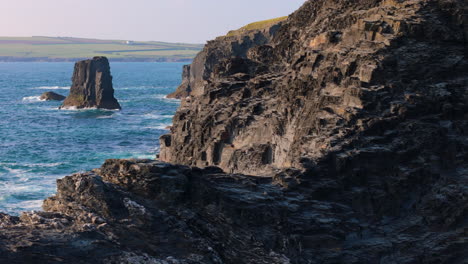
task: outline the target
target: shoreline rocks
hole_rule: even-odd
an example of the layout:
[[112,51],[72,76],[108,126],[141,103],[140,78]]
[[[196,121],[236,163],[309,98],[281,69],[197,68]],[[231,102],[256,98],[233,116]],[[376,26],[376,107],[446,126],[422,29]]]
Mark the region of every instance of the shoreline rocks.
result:
[[90,60],[79,61],[75,65],[72,81],[72,84],[69,95],[60,107],[60,109],[75,108],[75,109],[90,108],[116,110],[120,110],[121,106],[114,97],[114,92],[110,70],[109,62],[106,57],[95,57]]
[[47,92],[45,92],[40,96],[40,100],[51,101],[49,100],[57,101],[61,101],[65,100],[66,97],[64,96],[51,91]]
[[270,39],[254,43],[250,35],[234,39],[223,37],[209,43],[184,75],[190,86],[190,98],[183,98],[170,133],[161,137],[161,158],[179,165],[151,160],[108,160],[98,169],[65,177],[57,181],[57,194],[44,201],[43,212],[25,213],[18,217],[0,214],[0,260],[7,263],[76,263],[281,264],[363,263],[400,264],[466,264],[468,257],[468,114],[468,70],[465,7],[463,0],[366,1],[331,0],[323,1],[309,0],[280,26]]
[[[152,160],[107,160],[100,168],[93,171],[71,175],[57,181],[57,194],[44,201],[43,212],[29,212],[17,217],[0,214],[0,260],[15,263],[53,263],[57,262],[78,263],[237,263],[255,264],[314,263],[422,263],[433,264],[440,263],[463,264],[467,258],[464,222],[468,208],[467,191],[468,175],[459,173],[453,177],[422,175],[409,171],[404,175],[383,178],[368,176],[369,180],[353,181],[353,176],[343,173],[337,174],[320,169],[320,177],[309,172],[286,171],[272,178],[227,174],[214,167],[202,169],[170,164]],[[362,173],[370,170],[363,166]]]

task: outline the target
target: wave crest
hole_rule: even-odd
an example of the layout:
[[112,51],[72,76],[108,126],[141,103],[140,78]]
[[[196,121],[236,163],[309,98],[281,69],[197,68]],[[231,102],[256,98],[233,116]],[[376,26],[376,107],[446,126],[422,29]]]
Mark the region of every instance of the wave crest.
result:
[[24,102],[33,103],[35,102],[46,101],[41,99],[40,100],[40,96],[30,96],[26,97],[23,97],[22,100]]

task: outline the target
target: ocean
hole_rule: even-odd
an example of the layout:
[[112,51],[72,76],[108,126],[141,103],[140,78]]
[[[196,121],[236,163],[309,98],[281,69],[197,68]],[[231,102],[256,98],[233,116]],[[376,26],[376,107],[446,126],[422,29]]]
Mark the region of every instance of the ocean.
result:
[[63,95],[68,95],[74,63],[42,63],[38,62],[24,63],[0,63],[0,212],[18,215],[22,211],[39,210],[43,200],[56,192],[56,179],[78,172],[87,171],[100,166],[107,158],[154,158],[159,148],[158,137],[167,132],[166,128],[171,125],[173,116],[179,104],[178,100],[166,99],[165,95],[174,91],[181,81],[182,63],[111,63],[111,70],[116,97],[122,106],[122,111],[92,110],[59,110],[60,101],[40,101],[38,96],[47,91],[53,91]]

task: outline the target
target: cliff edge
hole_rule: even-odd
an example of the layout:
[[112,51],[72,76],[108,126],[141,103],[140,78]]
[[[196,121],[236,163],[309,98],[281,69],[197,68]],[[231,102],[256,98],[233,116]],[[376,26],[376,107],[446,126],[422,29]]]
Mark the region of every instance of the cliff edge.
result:
[[194,59],[191,65],[185,65],[183,69],[182,80],[182,84],[177,88],[175,92],[168,95],[167,97],[180,99],[188,97],[190,95],[195,96],[204,94],[204,87],[210,82],[216,66],[220,62],[219,60],[228,57],[243,58],[247,58],[247,53],[252,47],[266,44],[270,42],[286,18],[280,18],[264,23],[260,23],[259,26],[242,28],[236,31],[230,31],[227,35],[219,37],[212,41],[208,41],[203,49]]

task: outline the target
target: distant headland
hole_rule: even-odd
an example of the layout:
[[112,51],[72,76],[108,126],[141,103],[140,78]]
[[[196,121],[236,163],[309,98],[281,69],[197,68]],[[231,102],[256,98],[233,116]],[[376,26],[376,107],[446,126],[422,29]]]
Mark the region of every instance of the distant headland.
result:
[[172,43],[149,41],[111,40],[90,39],[69,37],[58,37],[35,36],[31,37],[0,37],[0,61],[14,62],[29,61],[65,62],[68,61],[73,62],[87,58],[97,56],[107,56],[111,61],[144,62],[182,62],[191,61],[195,56],[204,46],[200,44]]

